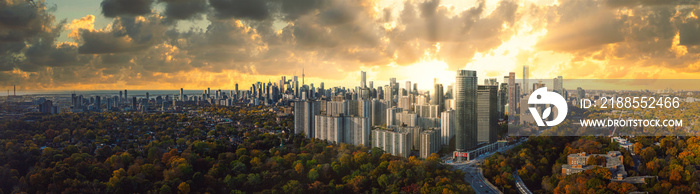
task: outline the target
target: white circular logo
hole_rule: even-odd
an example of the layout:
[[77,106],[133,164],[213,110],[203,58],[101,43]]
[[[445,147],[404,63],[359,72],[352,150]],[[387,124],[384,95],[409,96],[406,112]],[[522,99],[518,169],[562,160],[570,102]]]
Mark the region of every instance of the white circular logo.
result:
[[551,113],[551,107],[547,107],[540,116],[540,114],[535,107],[528,107],[532,116],[536,122],[538,126],[554,126],[561,123],[565,118],[568,111],[568,107],[565,99],[560,94],[553,92],[548,92],[546,87],[542,87],[534,91],[530,96],[528,100],[528,105],[543,105],[550,104],[557,108],[558,112],[554,120],[550,121],[544,121]]

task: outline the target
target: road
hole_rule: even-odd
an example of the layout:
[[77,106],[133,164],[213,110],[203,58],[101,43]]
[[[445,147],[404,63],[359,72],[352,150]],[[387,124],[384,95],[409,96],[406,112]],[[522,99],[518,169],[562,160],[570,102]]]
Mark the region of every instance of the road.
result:
[[459,169],[465,172],[465,181],[469,183],[476,193],[503,193],[499,190],[484,177],[482,170],[481,165],[484,159],[492,155],[493,153],[506,151],[528,140],[526,139],[515,144],[508,146],[502,148],[494,152],[485,153],[478,157],[472,160],[466,162],[460,163],[442,163],[445,165],[452,166],[455,170]]
[[486,179],[483,175],[482,170],[479,163],[470,162],[472,163],[467,163],[463,164],[453,165],[453,168],[461,170],[465,173],[465,181],[468,182],[476,193],[502,193]]
[[532,194],[532,193],[527,187],[524,183],[521,178],[518,174],[517,169],[513,174],[514,177],[516,181],[516,188],[518,189],[519,193],[524,194]]

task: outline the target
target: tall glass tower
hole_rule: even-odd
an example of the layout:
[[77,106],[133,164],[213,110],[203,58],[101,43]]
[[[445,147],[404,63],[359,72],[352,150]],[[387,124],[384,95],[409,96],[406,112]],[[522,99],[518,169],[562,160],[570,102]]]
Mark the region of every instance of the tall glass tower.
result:
[[454,90],[455,100],[455,111],[456,147],[457,152],[467,151],[476,147],[478,139],[477,138],[477,78],[476,71],[468,70],[459,70],[456,77]]
[[529,67],[530,66],[526,65],[524,66],[523,67],[523,94],[529,94],[529,89],[531,86],[529,84]]

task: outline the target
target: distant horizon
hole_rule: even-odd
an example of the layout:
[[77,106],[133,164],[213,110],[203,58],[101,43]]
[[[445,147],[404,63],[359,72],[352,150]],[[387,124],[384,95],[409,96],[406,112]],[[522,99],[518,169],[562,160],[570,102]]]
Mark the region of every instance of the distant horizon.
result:
[[387,80],[392,77],[424,84],[417,87],[430,90],[431,80],[436,77],[445,85],[451,83],[458,69],[476,70],[478,77],[501,77],[511,72],[522,78],[524,66],[529,66],[530,77],[562,77],[580,79],[700,79],[700,57],[696,14],[699,9],[693,3],[672,1],[660,3],[639,2],[610,5],[604,1],[508,1],[461,1],[457,0],[425,1],[382,0],[357,3],[340,0],[330,0],[319,3],[284,5],[286,1],[233,1],[226,3],[207,1],[138,1],[143,3],[125,5],[122,1],[49,0],[40,2],[12,0],[2,10],[12,10],[0,19],[0,86],[16,85],[27,90],[73,90],[137,88],[143,89],[198,88],[204,87],[231,88],[235,82],[245,86],[257,81],[276,80],[281,76],[306,75],[306,81],[346,87],[356,85],[359,71],[367,71],[367,80]]
[[[695,92],[700,92],[700,79],[642,79],[638,80],[626,79],[610,79],[608,80],[601,80],[607,82],[644,82],[653,81],[657,83],[653,84],[642,85],[638,84],[633,86],[627,85],[625,89],[618,89],[622,86],[613,83],[604,86],[600,85],[594,86],[589,85],[581,88],[588,91],[632,91],[647,90],[651,91],[668,89]],[[124,91],[125,89],[108,89],[106,90],[17,90],[17,96],[28,95],[69,95],[73,93],[78,94],[85,94],[106,93],[118,95],[119,91]],[[175,89],[126,89],[131,95],[144,96],[147,91],[152,96],[178,94],[180,89]],[[599,79],[568,79],[564,78],[564,86],[575,84],[584,84],[595,81],[602,81]],[[187,89],[183,88],[185,94],[199,94],[208,88],[194,89]],[[546,87],[550,88],[552,79],[528,79],[532,85],[536,81],[543,81]],[[325,89],[337,87],[344,88],[352,90],[356,87],[335,86],[324,84]],[[212,90],[220,90],[227,93],[236,89],[234,88],[209,88]],[[411,80],[397,80],[401,89],[405,87],[405,81]],[[239,91],[248,91],[250,86],[243,87],[239,84]],[[563,87],[568,91],[575,91],[577,87]],[[0,92],[0,97],[8,96],[7,90]],[[482,80],[492,78],[477,78],[479,85],[482,85]],[[428,91],[432,93],[431,89],[419,89],[419,91]],[[516,79],[516,83],[522,83],[522,79]],[[374,88],[385,85],[374,84]],[[9,91],[9,96],[13,95],[11,87]],[[423,85],[418,82],[412,82],[412,84]],[[681,86],[691,87],[693,88],[677,88]],[[666,85],[671,85],[675,87],[666,87]],[[645,87],[656,87],[654,88],[643,88]],[[498,82],[499,84],[508,82]],[[314,85],[317,89],[319,85]],[[690,81],[696,82],[686,83]],[[367,80],[368,82],[374,80]],[[628,87],[635,87],[634,89]],[[384,81],[387,83],[390,81]]]

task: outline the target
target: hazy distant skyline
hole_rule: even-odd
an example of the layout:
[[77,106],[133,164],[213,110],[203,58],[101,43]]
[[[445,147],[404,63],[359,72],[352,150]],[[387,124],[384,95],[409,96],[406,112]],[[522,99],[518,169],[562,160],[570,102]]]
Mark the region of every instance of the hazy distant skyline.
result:
[[429,89],[435,76],[444,84],[453,83],[456,69],[476,70],[480,79],[491,77],[501,78],[512,70],[520,79],[523,65],[530,65],[531,78],[552,78],[560,74],[567,79],[595,78],[700,79],[700,11],[697,1],[668,2],[611,0],[607,1],[456,1],[275,0],[51,0],[33,5],[24,0],[0,0],[0,83],[2,90],[12,89],[14,83],[22,90],[112,90],[129,89],[232,88],[236,82],[245,87],[257,81],[278,80],[280,75],[300,76],[303,65],[308,83],[350,87],[359,85],[359,70],[367,71],[367,80],[374,80],[376,87],[392,78],[417,82],[420,89]]

